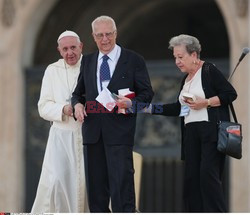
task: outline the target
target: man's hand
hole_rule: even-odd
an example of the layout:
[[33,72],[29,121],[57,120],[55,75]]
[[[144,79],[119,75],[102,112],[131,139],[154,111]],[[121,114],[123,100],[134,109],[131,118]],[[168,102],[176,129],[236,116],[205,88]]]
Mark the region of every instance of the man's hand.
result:
[[87,116],[84,105],[80,104],[82,103],[78,103],[74,106],[75,110],[75,115],[76,119],[80,122],[84,122],[84,118]]
[[126,109],[130,109],[128,108],[132,107],[132,101],[130,99],[123,96],[119,95],[117,101],[116,99],[116,104],[118,107],[118,113],[126,114],[124,113],[126,113]]
[[127,109],[131,107],[132,107],[132,103],[131,99],[127,98],[128,97],[120,96],[119,94],[118,99],[116,102],[117,102],[117,106],[122,109]]
[[71,116],[73,116],[73,109],[71,105],[69,104],[68,104],[63,107],[63,111],[64,115]]

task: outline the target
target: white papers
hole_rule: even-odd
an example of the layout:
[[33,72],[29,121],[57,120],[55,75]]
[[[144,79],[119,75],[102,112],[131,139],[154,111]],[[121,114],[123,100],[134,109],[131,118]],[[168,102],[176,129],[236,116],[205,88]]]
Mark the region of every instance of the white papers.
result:
[[111,93],[108,89],[109,88],[104,87],[100,94],[96,97],[96,100],[100,103],[107,109],[110,111],[112,111],[116,105],[116,101],[112,98]]
[[128,95],[129,94],[134,93],[128,89],[130,88],[124,88],[126,89],[122,89],[118,90],[118,94],[124,96]]

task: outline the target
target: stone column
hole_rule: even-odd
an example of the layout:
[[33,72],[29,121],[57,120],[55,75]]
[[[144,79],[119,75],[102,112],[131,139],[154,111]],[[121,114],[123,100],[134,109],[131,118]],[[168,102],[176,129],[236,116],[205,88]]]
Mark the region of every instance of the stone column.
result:
[[[234,75],[233,80],[233,84],[237,90],[238,96],[237,100],[234,102],[238,119],[243,126],[243,158],[240,160],[232,159],[231,162],[231,212],[250,212],[250,169],[249,165],[250,151],[250,135],[249,131],[250,115],[249,109],[250,97],[250,55],[247,55],[242,61]],[[248,0],[235,1],[234,2],[233,15],[229,18],[236,19],[236,24],[234,28],[235,35],[235,39],[233,44],[231,44],[232,48],[232,58],[231,62],[232,68],[235,66],[244,47],[249,47],[249,32],[248,30],[250,26],[249,21],[249,5]]]
[[24,100],[23,96],[23,83],[22,74],[17,54],[20,46],[17,39],[19,35],[16,30],[17,24],[17,6],[14,1],[10,0],[11,1],[1,0],[1,20],[0,27],[1,37],[0,50],[0,63],[1,67],[0,72],[0,111],[1,115],[0,128],[0,141],[1,145],[0,154],[0,177],[1,181],[0,186],[0,211],[15,212],[22,207],[24,199],[24,164],[24,151],[23,140],[24,130],[23,121],[24,111],[23,104]]
[[[231,82],[237,91],[238,97],[234,104],[234,105],[238,120],[243,126],[243,156],[242,160],[230,159],[230,166],[231,164],[230,175],[230,212],[250,212],[250,204],[249,206],[250,198],[250,170],[249,166],[250,150],[249,142],[250,140],[249,128],[250,116],[249,108],[250,94],[250,61],[249,59],[250,55],[247,55],[243,60],[236,71]],[[249,0],[216,0],[224,18],[228,30],[230,53],[230,67],[231,72],[237,63],[243,48],[249,46],[249,42],[250,40],[248,30],[250,26],[249,21]]]
[[43,20],[46,16],[50,9],[57,0],[0,0],[0,66],[0,114],[1,114],[0,129],[0,212],[24,212],[25,194],[25,105],[24,67],[30,65],[33,54],[33,49],[35,42],[36,35]]

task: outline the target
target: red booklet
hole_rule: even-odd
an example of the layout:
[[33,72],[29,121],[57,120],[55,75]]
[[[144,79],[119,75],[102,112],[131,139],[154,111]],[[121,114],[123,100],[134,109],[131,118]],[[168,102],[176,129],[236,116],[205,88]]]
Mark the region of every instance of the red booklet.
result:
[[130,99],[136,98],[135,97],[135,93],[134,92],[130,93],[124,96]]
[[[122,94],[124,93],[118,95],[126,96],[124,97],[131,99],[135,98],[136,94],[135,96],[135,92],[128,91],[130,92],[127,94]],[[123,108],[119,108],[118,111],[118,113],[121,113],[126,115],[130,112],[132,112],[130,113],[134,112],[132,111],[133,110],[129,111],[129,109],[127,110]],[[132,107],[130,108],[132,109]]]

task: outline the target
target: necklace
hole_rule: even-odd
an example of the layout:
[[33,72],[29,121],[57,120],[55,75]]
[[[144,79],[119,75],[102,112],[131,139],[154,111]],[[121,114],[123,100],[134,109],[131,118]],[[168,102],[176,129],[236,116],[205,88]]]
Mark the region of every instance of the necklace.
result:
[[191,87],[192,81],[194,80],[191,80],[189,84],[188,91],[189,92]]
[[66,99],[66,103],[67,102],[70,104],[73,91],[76,83],[77,77],[77,75],[74,79],[74,83],[73,81],[72,87],[70,87],[68,73],[67,67],[65,61],[64,62],[65,70],[67,82],[67,86],[69,93],[68,99]]
[[190,74],[188,75],[186,80],[188,81],[186,83],[188,84],[189,81],[189,83],[188,91],[187,92],[191,91],[190,90],[191,85],[195,76],[196,76],[196,74],[200,69],[202,65],[202,61],[199,61],[197,64],[197,68],[195,72],[191,75]]

